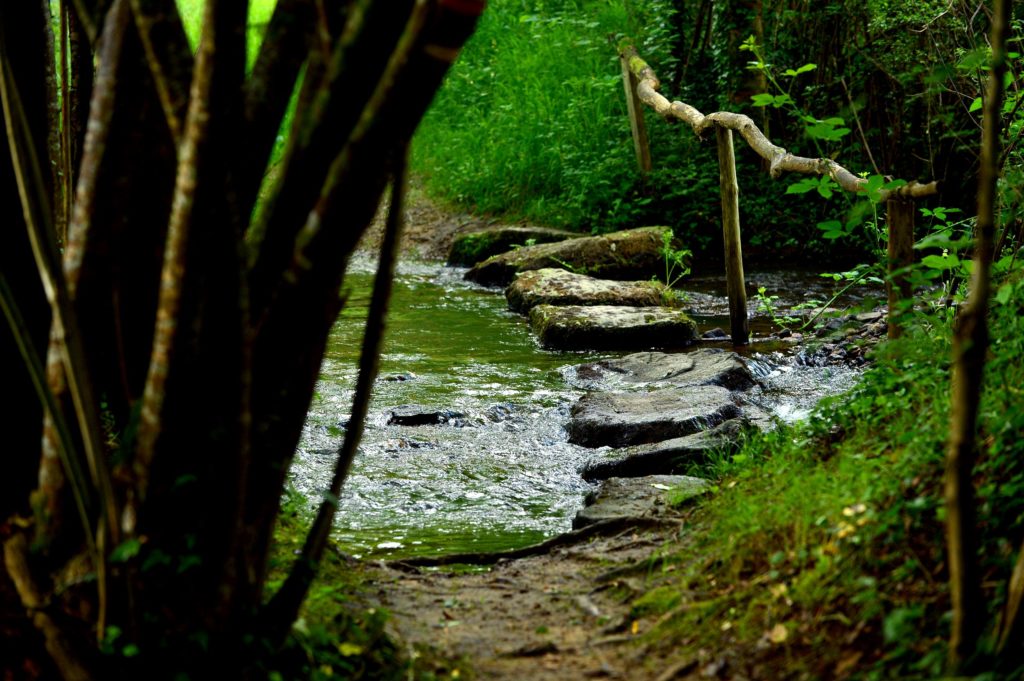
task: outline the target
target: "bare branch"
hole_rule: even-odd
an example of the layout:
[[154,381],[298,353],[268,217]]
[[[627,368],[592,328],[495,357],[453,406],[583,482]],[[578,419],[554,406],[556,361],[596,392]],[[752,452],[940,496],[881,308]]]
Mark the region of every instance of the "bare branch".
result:
[[188,101],[188,90],[193,64],[191,52],[176,4],[173,0],[131,0],[132,11],[162,108],[165,114],[175,145],[180,145]]
[[[851,193],[864,193],[869,183],[830,159],[818,159],[796,156],[771,142],[747,115],[728,112],[716,112],[705,115],[689,104],[677,101],[670,101],[659,92],[660,82],[651,67],[638,55],[634,46],[625,43],[620,49],[620,54],[628,63],[630,71],[638,78],[637,92],[641,100],[664,118],[681,120],[689,125],[698,136],[702,136],[713,126],[726,127],[740,133],[754,151],[769,163],[771,178],[778,178],[785,172],[829,176],[844,190]],[[880,191],[880,200],[885,201],[891,198],[917,198],[937,194],[939,189],[936,181],[923,184],[913,181],[895,189]]]

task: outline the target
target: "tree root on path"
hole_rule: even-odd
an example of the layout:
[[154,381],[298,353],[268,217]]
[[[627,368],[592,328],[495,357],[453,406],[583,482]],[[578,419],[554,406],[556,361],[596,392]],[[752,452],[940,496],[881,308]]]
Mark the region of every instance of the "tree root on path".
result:
[[504,560],[510,560],[545,554],[558,547],[573,545],[594,537],[623,530],[641,529],[677,523],[676,519],[652,517],[650,518],[615,518],[599,521],[585,527],[556,536],[541,543],[517,549],[495,552],[476,552],[412,558],[383,562],[384,567],[400,570],[418,572],[421,567],[436,567],[459,564],[492,565]]

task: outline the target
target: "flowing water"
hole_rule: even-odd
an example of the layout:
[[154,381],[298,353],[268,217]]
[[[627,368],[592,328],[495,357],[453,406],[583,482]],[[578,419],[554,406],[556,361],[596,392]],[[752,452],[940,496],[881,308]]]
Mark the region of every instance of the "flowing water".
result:
[[[564,428],[570,407],[580,394],[564,384],[560,368],[617,354],[552,352],[539,348],[524,318],[507,310],[503,294],[463,282],[463,270],[431,264],[401,263],[396,280],[381,365],[363,441],[341,497],[335,536],[342,549],[358,556],[390,556],[507,549],[532,543],[565,531],[590,487],[577,472],[593,451],[567,443]],[[345,432],[375,263],[359,259],[351,264],[345,283],[351,297],[333,332],[291,476],[293,485],[310,499],[318,499],[329,484],[336,452]],[[855,375],[850,369],[804,367],[779,349],[754,343],[748,351],[752,368],[768,386],[759,399],[784,418],[801,417],[820,396],[849,388]],[[692,282],[692,301],[701,330],[729,324],[722,280],[715,278]],[[406,404],[437,414],[440,424],[418,426],[388,425],[391,409]],[[755,319],[751,326],[755,337],[769,333],[770,323]]]

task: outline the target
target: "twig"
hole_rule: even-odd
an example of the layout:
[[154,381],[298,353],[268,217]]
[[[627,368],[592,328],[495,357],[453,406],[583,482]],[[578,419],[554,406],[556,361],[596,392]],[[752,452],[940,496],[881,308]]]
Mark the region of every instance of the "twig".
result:
[[840,82],[848,101],[862,142],[866,153],[877,176],[882,174],[874,158],[865,134],[858,114],[848,88],[845,82],[845,78],[841,76]]
[[306,538],[301,554],[296,560],[286,580],[263,610],[267,625],[277,636],[286,631],[296,617],[328,544],[330,531],[338,505],[338,498],[356,453],[362,434],[375,380],[379,370],[380,355],[404,220],[403,205],[406,181],[407,145],[398,152],[393,173],[392,196],[360,354],[358,377],[351,410],[350,424],[339,451],[332,482]]

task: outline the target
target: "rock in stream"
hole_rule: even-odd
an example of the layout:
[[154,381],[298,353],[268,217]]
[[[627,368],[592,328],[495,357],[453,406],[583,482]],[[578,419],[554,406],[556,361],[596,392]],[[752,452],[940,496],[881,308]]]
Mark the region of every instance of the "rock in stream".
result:
[[664,307],[634,307],[607,305],[569,306],[537,305],[530,312],[530,322],[542,345],[547,348],[564,350],[605,349],[635,350],[653,348],[682,348],[692,343],[696,335],[696,323],[681,311]]
[[540,244],[561,241],[572,238],[579,238],[579,234],[563,230],[533,226],[515,226],[500,226],[456,235],[448,252],[447,265],[472,266],[492,256],[507,252],[519,247],[524,247],[527,243]]
[[596,278],[555,268],[544,268],[520,273],[505,292],[510,309],[523,313],[540,304],[560,306],[610,305],[639,307],[662,306],[665,287],[661,282],[651,281],[623,282]]
[[466,279],[488,286],[507,286],[518,272],[547,268],[563,268],[603,278],[626,280],[644,280],[664,272],[663,236],[670,227],[644,227],[598,236],[576,238],[560,242],[527,246],[489,258],[470,269],[465,275]]
[[656,515],[671,502],[677,504],[706,492],[710,487],[708,482],[699,478],[684,476],[656,475],[637,478],[612,478],[606,481],[597,492],[590,495],[586,500],[587,506],[577,513],[573,521],[573,528],[578,529],[599,521],[623,518],[642,518]]

